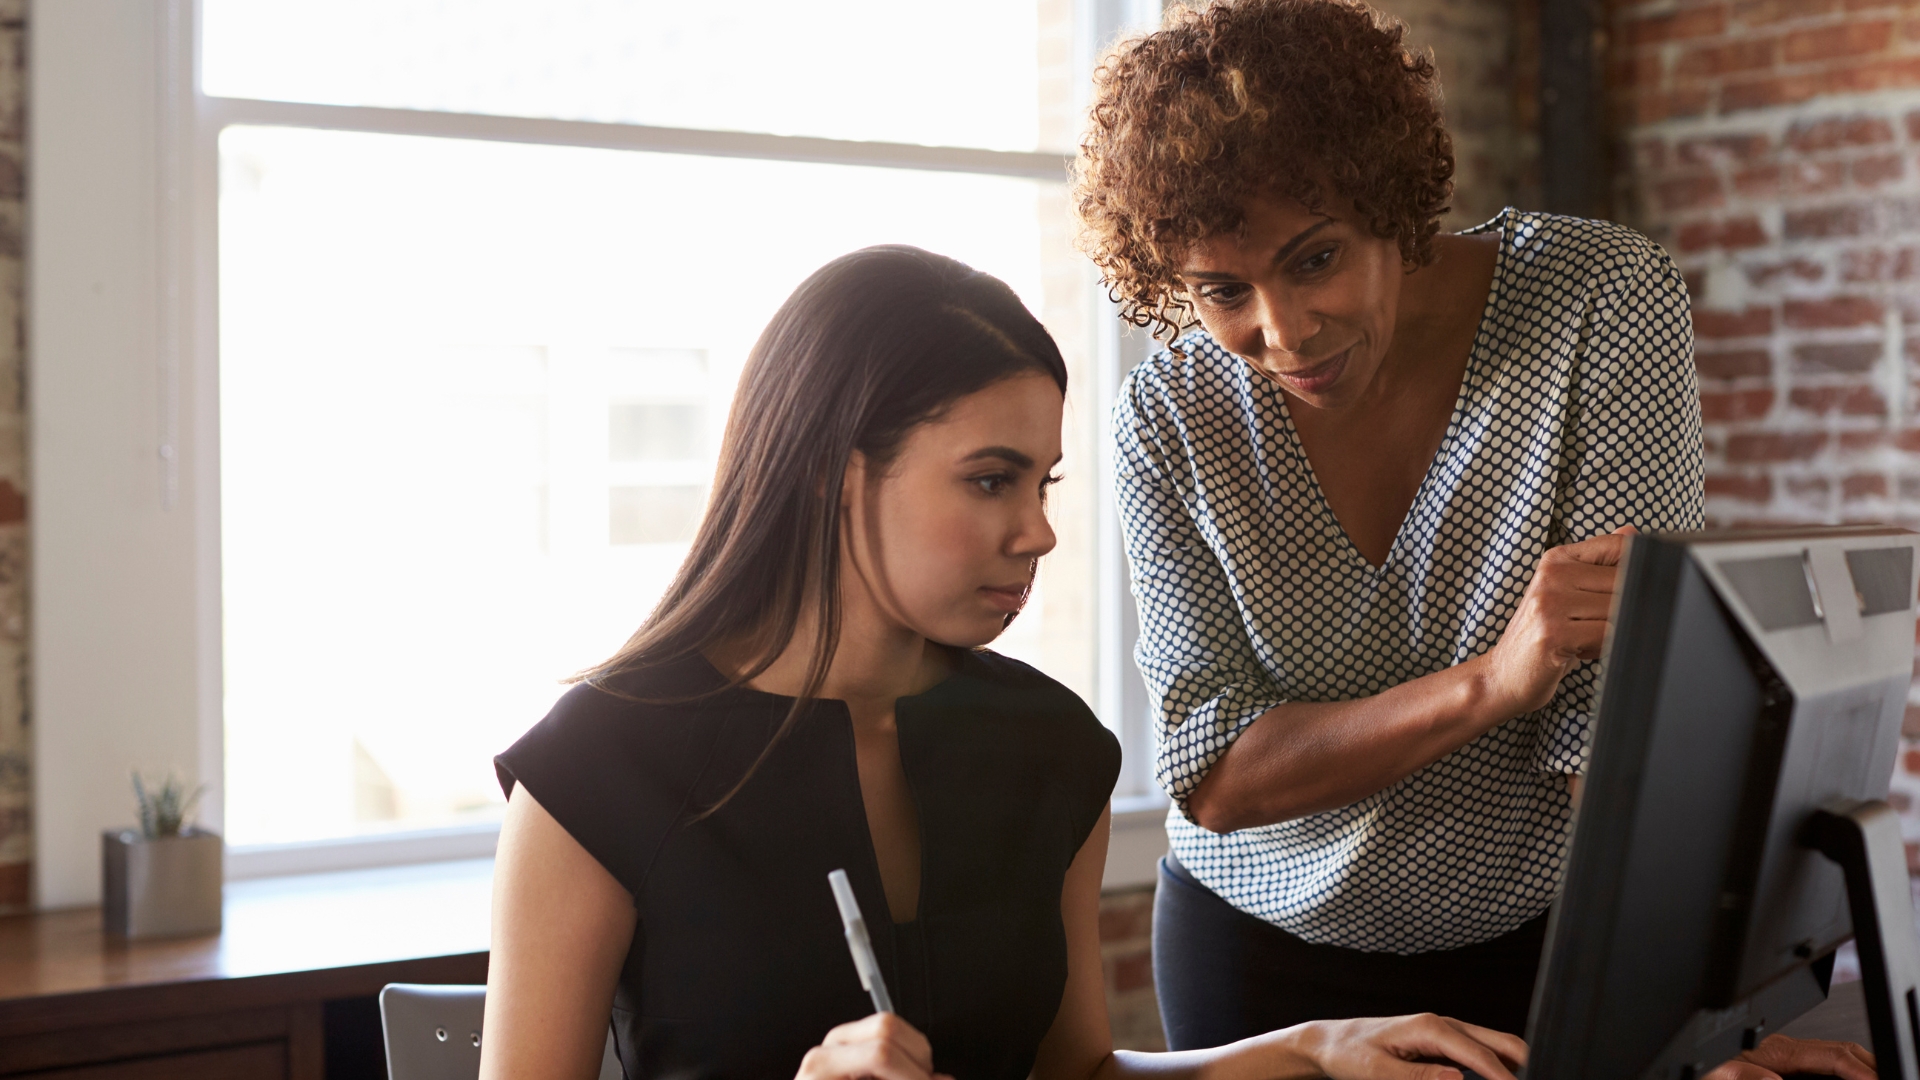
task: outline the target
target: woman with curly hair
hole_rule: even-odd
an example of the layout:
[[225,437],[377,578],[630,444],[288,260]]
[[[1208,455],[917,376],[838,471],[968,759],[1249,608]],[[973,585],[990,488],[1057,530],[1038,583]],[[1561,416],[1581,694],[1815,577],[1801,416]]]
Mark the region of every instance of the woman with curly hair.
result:
[[1598,657],[1626,530],[1702,527],[1702,439],[1686,285],[1661,248],[1621,225],[1509,209],[1466,233],[1441,234],[1454,168],[1432,59],[1406,47],[1401,25],[1352,0],[1231,0],[1171,14],[1164,28],[1119,44],[1104,60],[1076,174],[1083,242],[1130,321],[1164,334],[1171,346],[1129,374],[1114,415],[1119,498],[1142,628],[1136,656],[1159,709],[1157,777],[1175,802],[1155,921],[1155,973],[1170,1044],[1206,1047],[1309,1018],[1434,1011],[1500,1030],[1522,1031],[1587,750]]

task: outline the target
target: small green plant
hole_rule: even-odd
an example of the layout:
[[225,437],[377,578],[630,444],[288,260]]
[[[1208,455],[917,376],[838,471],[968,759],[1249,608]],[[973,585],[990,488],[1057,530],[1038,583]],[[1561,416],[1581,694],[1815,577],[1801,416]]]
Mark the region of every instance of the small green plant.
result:
[[150,839],[179,836],[194,805],[204,790],[205,784],[186,792],[184,786],[170,771],[158,787],[151,792],[141,774],[136,771],[132,775],[132,781],[138,804],[139,821],[143,837]]

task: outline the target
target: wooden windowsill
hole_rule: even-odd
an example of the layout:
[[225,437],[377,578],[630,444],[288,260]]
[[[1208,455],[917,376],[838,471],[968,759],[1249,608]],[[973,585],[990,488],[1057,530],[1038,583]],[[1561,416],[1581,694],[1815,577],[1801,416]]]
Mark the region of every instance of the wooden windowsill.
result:
[[104,936],[98,907],[0,918],[0,1036],[102,1021],[102,1009],[123,1020],[206,1011],[210,1006],[251,1007],[372,994],[386,981],[483,981],[489,930],[491,858],[232,882],[226,884],[223,931],[215,936],[119,943]]

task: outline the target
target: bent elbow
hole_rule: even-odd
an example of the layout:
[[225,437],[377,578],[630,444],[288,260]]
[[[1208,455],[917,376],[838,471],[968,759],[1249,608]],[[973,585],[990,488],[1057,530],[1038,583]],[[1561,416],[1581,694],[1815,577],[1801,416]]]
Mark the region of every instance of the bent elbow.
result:
[[1234,805],[1234,800],[1226,793],[1221,792],[1218,786],[1204,781],[1187,797],[1186,806],[1188,816],[1203,828],[1217,834],[1229,833],[1253,824],[1245,819],[1243,809]]

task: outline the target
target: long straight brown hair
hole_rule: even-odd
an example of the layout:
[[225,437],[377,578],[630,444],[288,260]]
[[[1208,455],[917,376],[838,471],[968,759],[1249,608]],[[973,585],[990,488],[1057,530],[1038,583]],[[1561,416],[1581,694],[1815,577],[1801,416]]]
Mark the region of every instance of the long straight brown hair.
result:
[[743,684],[765,671],[791,644],[804,617],[812,620],[815,642],[802,691],[760,757],[704,817],[733,797],[818,696],[837,648],[840,628],[841,489],[852,454],[858,449],[872,468],[890,464],[908,433],[965,396],[1023,371],[1044,373],[1066,392],[1067,370],[1056,343],[1005,283],[955,260],[909,246],[869,247],[835,259],[808,277],[777,311],[748,356],[728,419],[711,496],[688,555],[654,611],[616,654],[579,677],[609,693],[608,680],[619,674],[680,659],[718,644],[750,646],[756,659],[727,685]]

